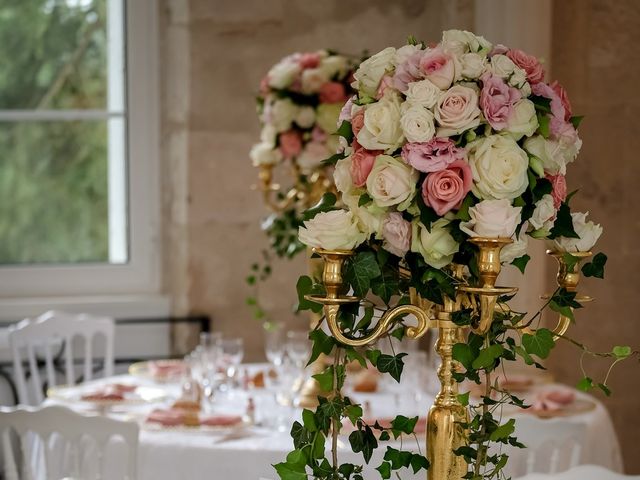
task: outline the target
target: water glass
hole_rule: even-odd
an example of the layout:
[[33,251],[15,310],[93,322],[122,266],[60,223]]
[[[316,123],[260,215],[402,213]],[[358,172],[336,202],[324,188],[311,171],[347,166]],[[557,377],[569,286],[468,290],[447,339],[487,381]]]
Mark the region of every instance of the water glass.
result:
[[276,370],[282,365],[285,359],[285,333],[282,325],[277,325],[275,327],[265,331],[265,352],[267,359]]
[[311,344],[306,331],[287,331],[287,337],[285,346],[287,355],[297,368],[303,369],[309,359],[311,352]]
[[244,354],[244,343],[242,338],[230,338],[221,340],[222,359],[223,367],[226,368],[227,377],[232,380],[237,374],[239,365],[242,361]]

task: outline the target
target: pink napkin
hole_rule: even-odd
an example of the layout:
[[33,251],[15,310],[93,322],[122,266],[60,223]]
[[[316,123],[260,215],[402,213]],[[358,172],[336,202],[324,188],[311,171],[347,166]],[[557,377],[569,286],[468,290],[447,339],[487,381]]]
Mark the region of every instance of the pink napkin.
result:
[[575,398],[575,394],[573,391],[565,389],[555,389],[553,390],[549,390],[539,393],[536,399],[528,411],[533,413],[554,411],[558,411],[574,402]]
[[200,424],[213,427],[224,426],[230,426],[238,424],[242,422],[242,417],[238,416],[224,415],[217,415],[215,416],[200,416]]
[[146,420],[147,422],[160,424],[164,426],[174,426],[183,425],[185,417],[185,413],[176,409],[167,410],[165,409],[156,409],[151,412],[148,416]]
[[171,360],[161,360],[157,361],[151,361],[148,366],[150,374],[155,378],[159,378],[160,379],[178,377],[183,374],[186,373],[187,367],[185,363],[181,361]]

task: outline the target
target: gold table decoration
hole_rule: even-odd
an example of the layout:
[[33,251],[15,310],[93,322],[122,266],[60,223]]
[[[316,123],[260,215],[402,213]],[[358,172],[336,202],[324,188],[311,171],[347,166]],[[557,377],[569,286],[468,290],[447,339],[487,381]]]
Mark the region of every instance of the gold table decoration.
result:
[[[453,375],[459,367],[452,354],[453,346],[465,341],[465,332],[469,328],[456,325],[452,319],[454,313],[471,304],[475,308],[479,321],[469,329],[479,335],[486,334],[491,327],[497,307],[497,301],[500,296],[516,293],[517,287],[496,287],[496,281],[501,271],[500,252],[503,247],[511,243],[512,239],[475,237],[468,240],[477,247],[478,269],[480,284],[476,286],[465,285],[462,265],[452,265],[452,277],[457,282],[455,299],[445,297],[442,306],[423,299],[414,291],[410,291],[410,304],[397,306],[386,311],[374,329],[366,336],[356,338],[347,335],[340,328],[337,317],[341,305],[359,303],[363,300],[347,293],[342,271],[345,261],[356,252],[348,250],[333,250],[313,249],[324,261],[322,281],[326,291],[325,295],[305,295],[308,300],[322,304],[327,325],[334,338],[343,344],[357,347],[372,343],[388,334],[397,323],[404,323],[403,317],[410,313],[417,319],[417,326],[406,326],[407,337],[417,340],[430,329],[437,329],[438,333],[435,349],[441,360],[437,373],[440,383],[440,389],[428,413],[426,434],[427,456],[430,466],[427,472],[427,480],[450,480],[462,478],[467,472],[468,466],[463,457],[454,453],[458,448],[467,444],[467,433],[462,425],[469,422],[469,414],[458,398],[458,385]],[[559,267],[557,279],[559,286],[571,292],[576,292],[579,279],[575,264],[570,268],[563,254],[559,252],[547,252],[557,259]],[[568,327],[569,319],[561,315],[558,325],[552,332],[556,335],[562,335]],[[591,256],[589,252],[571,254],[581,259]],[[579,301],[589,301],[590,297],[579,297]]]

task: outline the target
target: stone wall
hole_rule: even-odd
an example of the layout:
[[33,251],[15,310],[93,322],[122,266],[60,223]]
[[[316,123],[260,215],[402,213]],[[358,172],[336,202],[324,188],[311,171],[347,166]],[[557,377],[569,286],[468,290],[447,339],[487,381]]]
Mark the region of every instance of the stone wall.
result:
[[[554,2],[553,16],[552,73],[566,88],[569,93],[575,113],[586,115],[579,132],[584,142],[578,161],[569,167],[569,190],[581,188],[572,204],[575,209],[588,210],[593,218],[604,226],[604,233],[597,247],[609,255],[605,281],[585,281],[585,290],[596,297],[596,301],[577,313],[577,324],[570,331],[572,336],[587,343],[596,351],[604,350],[615,344],[632,345],[636,350],[640,345],[640,328],[638,324],[638,287],[640,283],[640,223],[637,212],[640,202],[640,163],[638,159],[640,136],[638,81],[640,77],[640,3],[635,0],[600,1],[564,0]],[[609,379],[614,395],[605,401],[614,420],[623,447],[627,473],[640,473],[640,458],[637,454],[640,441],[640,367],[636,360],[618,365]],[[571,384],[577,382],[579,354],[574,348],[562,344],[553,354],[550,366],[560,380]],[[587,362],[588,373],[595,379],[602,379],[607,367],[606,361]]]

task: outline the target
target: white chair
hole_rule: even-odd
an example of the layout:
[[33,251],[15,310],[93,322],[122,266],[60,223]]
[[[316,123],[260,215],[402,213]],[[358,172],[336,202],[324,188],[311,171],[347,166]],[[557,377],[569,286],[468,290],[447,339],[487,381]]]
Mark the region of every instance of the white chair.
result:
[[631,479],[639,480],[640,476],[626,476],[606,469],[600,466],[592,465],[581,465],[559,474],[530,474],[517,480],[633,480]]
[[[0,433],[2,437],[2,451],[4,459],[3,478],[7,480],[34,480],[38,479],[55,480],[66,478],[89,480],[113,479],[136,480],[139,426],[134,422],[127,422],[96,415],[82,415],[62,406],[51,406],[39,409],[31,407],[9,408],[0,408]],[[18,441],[11,437],[12,430],[17,435]],[[20,449],[21,455],[16,454],[16,445]]]
[[[104,376],[113,376],[114,360],[114,336],[115,328],[113,318],[99,317],[83,314],[74,314],[50,311],[35,319],[26,319],[10,327],[9,332],[9,341],[12,350],[15,380],[20,404],[29,405],[39,405],[44,398],[37,358],[37,352],[43,352],[44,356],[46,380],[49,387],[57,385],[53,351],[63,347],[66,385],[74,385],[76,381],[74,362],[74,340],[80,337],[84,340],[83,356],[83,380],[87,381],[93,379],[93,345],[96,338],[102,336],[104,340]],[[27,360],[31,383],[31,389],[27,388],[27,378],[23,363],[23,358]],[[21,352],[25,352],[24,358]]]

